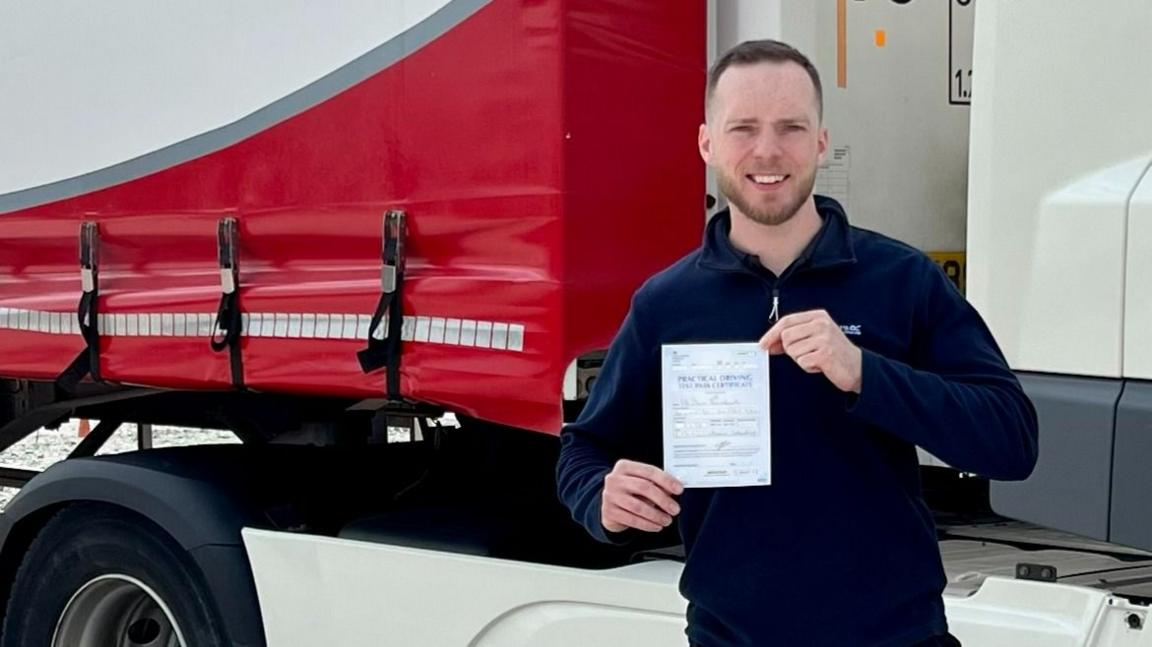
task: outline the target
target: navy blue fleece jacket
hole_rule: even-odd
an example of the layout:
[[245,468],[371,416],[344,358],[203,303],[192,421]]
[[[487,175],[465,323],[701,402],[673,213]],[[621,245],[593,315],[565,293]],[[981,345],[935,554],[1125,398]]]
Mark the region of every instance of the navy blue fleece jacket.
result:
[[838,202],[816,196],[823,226],[799,259],[778,278],[729,242],[730,216],[722,212],[709,222],[702,247],[646,282],[637,292],[581,417],[563,430],[558,473],[558,492],[577,520],[602,541],[625,541],[631,531],[610,537],[599,520],[604,477],[620,457],[662,466],[659,346],[672,343],[757,341],[769,327],[773,300],[778,300],[779,315],[824,308],[864,353],[860,396],[841,393],[821,374],[806,374],[786,354],[770,358],[772,453],[771,486],[685,490],[680,499],[679,528],[687,554],[680,590],[687,599],[689,640],[705,647],[791,645],[907,645],[947,630],[941,594],[945,581],[932,517],[922,498],[916,444],[958,469],[997,479],[1024,479],[1034,467],[1037,453],[1036,414],[980,317],[931,259],[911,247],[878,234],[850,226]]

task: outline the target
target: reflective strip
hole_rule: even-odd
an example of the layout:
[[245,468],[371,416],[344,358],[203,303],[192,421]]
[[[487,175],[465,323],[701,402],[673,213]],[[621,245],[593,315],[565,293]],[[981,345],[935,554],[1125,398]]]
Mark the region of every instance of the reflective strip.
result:
[[459,345],[460,341],[460,330],[461,320],[450,318],[446,320],[444,343],[452,345]]
[[[524,352],[525,325],[511,323],[410,315],[405,317],[401,331],[402,341]],[[242,318],[242,335],[255,338],[357,340],[366,340],[371,322],[370,315],[342,313],[243,313]],[[103,313],[98,315],[100,335],[112,337],[210,337],[216,316],[211,313]],[[80,328],[74,312],[54,312],[0,307],[0,330],[15,330],[60,335],[80,335]],[[382,339],[388,327],[386,315],[372,335]]]

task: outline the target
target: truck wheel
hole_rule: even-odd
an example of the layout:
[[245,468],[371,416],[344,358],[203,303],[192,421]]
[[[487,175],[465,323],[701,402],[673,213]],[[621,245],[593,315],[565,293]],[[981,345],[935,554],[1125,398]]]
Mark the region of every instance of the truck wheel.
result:
[[133,514],[109,506],[81,502],[61,510],[44,527],[30,547],[16,575],[6,613],[0,645],[6,647],[225,647],[228,643],[206,586],[186,552],[160,529]]

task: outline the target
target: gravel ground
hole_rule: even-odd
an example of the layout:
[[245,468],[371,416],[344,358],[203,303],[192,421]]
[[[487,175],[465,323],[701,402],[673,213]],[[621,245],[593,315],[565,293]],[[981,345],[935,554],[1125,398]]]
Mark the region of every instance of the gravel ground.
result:
[[[73,419],[56,430],[41,429],[0,454],[0,465],[7,467],[40,470],[66,457],[79,441],[79,422]],[[191,429],[175,427],[155,426],[153,430],[153,447],[166,447],[202,444],[235,443],[240,441],[230,432],[219,430]],[[137,448],[137,430],[135,425],[127,424],[121,427],[100,450],[98,454],[112,454],[132,451]],[[4,508],[18,490],[14,488],[0,488],[0,511]],[[98,421],[93,420],[89,423],[94,428]]]

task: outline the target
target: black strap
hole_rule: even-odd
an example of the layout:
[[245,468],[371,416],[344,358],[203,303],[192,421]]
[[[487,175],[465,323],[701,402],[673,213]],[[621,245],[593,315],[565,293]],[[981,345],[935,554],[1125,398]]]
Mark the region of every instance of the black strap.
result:
[[388,365],[387,358],[387,339],[391,331],[393,317],[389,318],[388,331],[383,335],[377,337],[377,331],[384,317],[392,310],[399,290],[382,294],[370,322],[368,344],[366,348],[358,351],[357,356],[363,372],[368,373]]
[[210,344],[213,351],[219,352],[229,348],[232,382],[234,387],[245,389],[241,348],[242,321],[239,292],[239,269],[237,247],[237,223],[235,218],[224,218],[219,221],[217,234],[218,240],[218,257],[221,279],[221,299],[211,335]]
[[[405,269],[405,241],[406,233],[405,212],[391,209],[384,217],[382,263],[382,293],[370,323],[367,347],[356,354],[363,372],[367,373],[386,366],[387,393],[389,400],[397,401],[401,400],[400,389],[401,338],[403,325],[403,293]],[[385,316],[388,318],[387,329],[383,335],[378,335],[378,330]]]
[[393,293],[392,302],[389,308],[388,327],[385,342],[386,372],[386,389],[388,400],[395,402],[401,400],[400,387],[401,341],[403,318],[402,298],[403,294],[403,275],[399,273],[397,287]]
[[56,386],[69,394],[74,393],[78,384],[89,374],[95,382],[101,381],[99,365],[99,318],[98,314],[99,276],[99,240],[96,222],[83,222],[80,229],[79,258],[81,273],[82,293],[77,310],[78,322],[85,347],[62,373],[57,377]]

